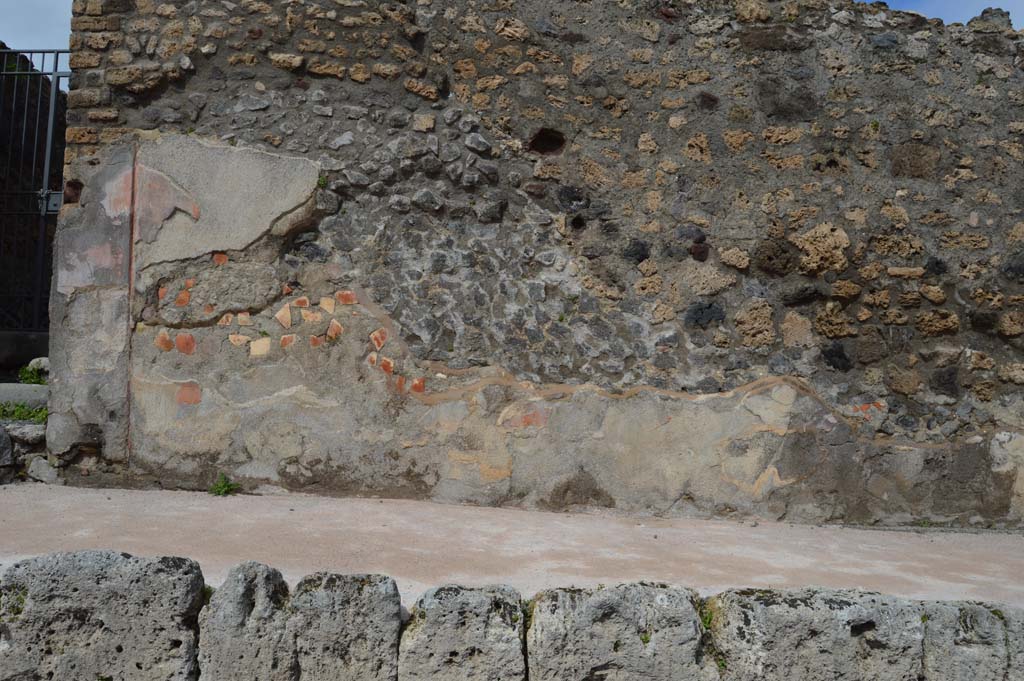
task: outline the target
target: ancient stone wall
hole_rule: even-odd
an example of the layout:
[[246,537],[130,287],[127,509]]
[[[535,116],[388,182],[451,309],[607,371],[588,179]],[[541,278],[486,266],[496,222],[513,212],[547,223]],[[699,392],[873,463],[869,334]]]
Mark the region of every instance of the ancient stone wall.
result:
[[127,681],[182,679],[294,681],[313,680],[583,681],[588,679],[757,681],[863,679],[878,681],[1006,681],[1024,676],[1024,610],[986,603],[912,601],[861,591],[793,590],[733,590],[703,599],[691,590],[662,584],[636,583],[590,589],[565,588],[545,591],[528,600],[509,587],[442,586],[424,593],[406,613],[394,581],[385,576],[318,573],[305,577],[292,590],[276,569],[250,561],[233,568],[217,590],[205,586],[198,564],[185,558],[139,558],[112,552],[94,551],[46,555],[12,565],[0,580],[0,681],[49,678]]
[[633,512],[760,515],[803,521],[1019,525],[1024,514],[1024,39],[996,9],[962,26],[845,0],[663,2],[650,0],[445,2],[76,0],[67,180],[77,192],[62,214],[52,308],[54,387],[48,445],[68,480],[203,487],[222,471],[247,486],[551,508],[602,506]]

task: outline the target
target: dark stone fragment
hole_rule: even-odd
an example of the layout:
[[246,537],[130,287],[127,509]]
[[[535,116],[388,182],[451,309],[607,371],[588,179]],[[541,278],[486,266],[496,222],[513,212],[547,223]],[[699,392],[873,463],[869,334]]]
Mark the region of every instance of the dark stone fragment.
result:
[[766,240],[759,243],[753,255],[754,265],[762,271],[775,276],[784,276],[796,270],[799,264],[799,254],[793,245],[777,240]]
[[807,86],[787,82],[775,77],[768,77],[758,82],[758,102],[766,115],[783,120],[796,121],[813,119],[817,112],[819,104],[813,91]]
[[888,353],[887,345],[884,337],[880,329],[876,326],[866,326],[861,328],[858,336],[855,342],[854,353],[857,361],[863,364],[870,364],[878,361],[886,357]]
[[822,356],[828,366],[842,372],[847,372],[852,368],[853,363],[846,353],[845,346],[839,341],[834,341],[830,344],[822,349]]
[[890,50],[900,46],[899,35],[895,33],[890,32],[886,33],[873,35],[869,37],[869,41],[872,46],[877,49]]
[[913,142],[895,146],[890,150],[891,172],[894,177],[904,177],[920,179],[928,179],[933,177],[936,173],[941,155],[939,149],[923,144]]
[[664,370],[669,370],[677,367],[676,357],[672,354],[667,352],[660,352],[655,354],[655,357],[653,363],[656,368]]
[[703,262],[707,260],[710,252],[710,248],[707,243],[695,243],[690,246],[689,253],[693,259],[699,262]]
[[713,324],[724,321],[725,317],[724,309],[718,303],[707,301],[698,301],[691,304],[686,310],[684,314],[684,324],[689,328],[697,328],[706,329]]
[[684,225],[675,229],[674,234],[675,237],[681,240],[688,240],[698,244],[706,241],[706,235],[700,228],[693,225]]
[[1024,284],[1024,251],[1020,251],[1008,257],[1000,269],[1001,274],[1012,283]]
[[989,310],[972,310],[968,315],[972,329],[984,333],[990,332],[996,328],[999,320],[999,316],[997,312]]
[[955,366],[940,368],[932,372],[929,385],[935,392],[955,398],[959,398],[962,392],[958,374],[958,368]]
[[933,256],[928,258],[924,267],[926,274],[934,276],[938,276],[948,272],[948,267],[946,263],[938,258]]
[[819,287],[811,283],[801,282],[796,284],[782,289],[779,293],[780,298],[783,303],[788,306],[797,306],[806,304],[822,298],[826,295]]
[[638,264],[643,261],[649,258],[650,254],[650,248],[648,243],[644,241],[636,239],[632,239],[623,252],[623,257],[630,261]]
[[698,108],[705,110],[713,110],[717,108],[720,102],[719,97],[707,91],[702,91],[697,95],[696,102]]
[[559,187],[557,193],[557,197],[560,207],[567,212],[578,212],[588,208],[590,204],[590,200],[583,189],[574,186],[564,185]]
[[682,261],[690,258],[688,246],[675,242],[671,242],[664,245],[662,249],[663,254],[667,257],[677,261]]

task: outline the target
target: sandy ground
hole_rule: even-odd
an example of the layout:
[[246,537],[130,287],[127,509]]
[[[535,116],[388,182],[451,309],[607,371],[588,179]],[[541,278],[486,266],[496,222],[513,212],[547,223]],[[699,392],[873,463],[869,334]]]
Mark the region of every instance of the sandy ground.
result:
[[214,497],[204,493],[86,489],[30,484],[0,487],[0,569],[21,558],[56,551],[106,547],[139,555],[181,555],[198,560],[209,584],[220,584],[232,564],[253,559],[279,568],[291,583],[314,571],[385,573],[395,577],[407,605],[426,588],[446,583],[513,585],[529,596],[544,588],[569,585],[590,586],[636,580],[655,580],[695,588],[706,594],[733,587],[788,587],[811,586],[859,588],[915,598],[984,600],[1024,606],[1024,536],[1018,534],[885,531],[781,524],[681,519],[637,519],[600,515],[561,514],[442,505],[425,502],[328,498],[300,495]]

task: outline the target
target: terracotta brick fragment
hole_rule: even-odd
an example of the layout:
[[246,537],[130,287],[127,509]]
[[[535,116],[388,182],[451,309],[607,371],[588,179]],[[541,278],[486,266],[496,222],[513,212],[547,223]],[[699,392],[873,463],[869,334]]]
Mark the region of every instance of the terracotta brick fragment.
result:
[[292,301],[292,304],[299,308],[308,308],[310,305],[310,301],[308,297],[302,296]]
[[194,336],[189,333],[179,333],[174,340],[175,346],[180,353],[187,355],[191,355],[195,352],[196,346],[196,342]]
[[411,391],[415,393],[425,393],[425,378],[422,377],[414,378],[411,384]]
[[380,368],[385,374],[392,375],[394,371],[394,363],[392,359],[385,357],[381,357],[379,363]]
[[292,326],[290,305],[286,302],[285,305],[275,313],[274,318],[280,323],[283,328],[288,329]]
[[334,314],[336,307],[336,303],[334,299],[330,297],[321,297],[319,303],[319,307],[329,314]]
[[250,336],[243,334],[230,334],[228,338],[233,345],[237,347],[245,346],[251,340]]
[[212,257],[213,263],[217,266],[221,266],[227,263],[229,259],[227,255],[223,253],[214,253]]
[[253,324],[250,313],[248,312],[238,312],[236,319],[239,326],[252,326]]
[[326,333],[326,337],[331,340],[335,340],[343,333],[344,329],[342,325],[335,319],[332,319],[329,325]]
[[381,350],[387,341],[388,337],[387,330],[384,328],[380,328],[370,334],[370,338],[376,350]]
[[187,289],[180,292],[175,298],[174,305],[178,307],[183,307],[189,305],[191,294]]
[[283,349],[288,347],[296,342],[298,338],[296,334],[286,334],[281,337],[280,342],[280,347]]
[[375,352],[371,352],[367,357],[367,363],[371,366],[376,366],[378,362],[378,354]]
[[217,323],[218,326],[230,326],[235,316],[231,313],[225,313],[221,317]]
[[310,338],[310,346],[314,348],[321,347],[326,341],[325,336],[316,335],[312,335]]
[[166,331],[160,331],[154,340],[154,346],[164,352],[168,352],[176,346]]
[[339,304],[346,305],[355,305],[358,301],[355,292],[348,290],[335,292],[335,299]]
[[253,340],[249,345],[251,357],[259,357],[268,355],[271,348],[271,340],[268,336]]

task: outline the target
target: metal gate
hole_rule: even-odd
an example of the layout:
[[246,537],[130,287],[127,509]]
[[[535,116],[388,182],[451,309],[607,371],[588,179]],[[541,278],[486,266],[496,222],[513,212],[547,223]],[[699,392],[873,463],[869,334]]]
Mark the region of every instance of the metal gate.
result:
[[0,49],[0,331],[47,331],[53,235],[63,192],[62,174],[64,149],[67,79],[72,75],[68,66],[68,50],[18,50]]

